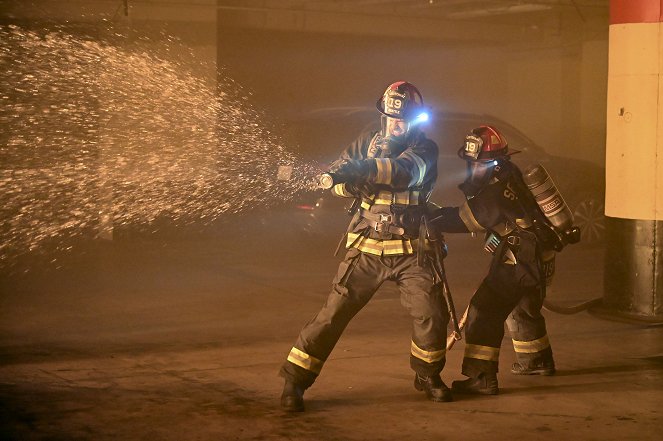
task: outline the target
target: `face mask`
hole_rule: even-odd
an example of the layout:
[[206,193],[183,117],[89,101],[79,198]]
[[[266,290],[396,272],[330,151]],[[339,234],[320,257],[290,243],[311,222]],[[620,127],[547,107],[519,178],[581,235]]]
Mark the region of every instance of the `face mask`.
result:
[[494,174],[496,162],[494,161],[489,162],[467,161],[467,173],[466,180],[459,187],[466,196],[474,196],[484,187],[489,183]]
[[393,139],[398,141],[405,140],[410,127],[409,123],[402,119],[393,118],[383,115],[382,118],[382,129],[381,134],[383,138],[388,139]]

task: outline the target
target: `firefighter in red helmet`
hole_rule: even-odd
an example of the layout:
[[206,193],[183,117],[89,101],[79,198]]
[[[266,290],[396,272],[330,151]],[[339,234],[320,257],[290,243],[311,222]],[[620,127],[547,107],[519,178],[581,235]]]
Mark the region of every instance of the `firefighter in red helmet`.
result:
[[553,375],[555,367],[544,318],[541,314],[546,284],[545,268],[550,267],[554,253],[537,230],[529,206],[524,203],[529,195],[518,167],[509,159],[516,151],[510,151],[505,137],[494,127],[485,125],[474,129],[467,135],[458,155],[467,162],[467,178],[459,187],[466,197],[466,202],[461,207],[442,207],[432,215],[432,224],[443,232],[486,232],[485,249],[493,254],[489,271],[470,301],[465,329],[466,341],[462,372],[469,379],[453,382],[452,391],[463,393],[498,394],[498,358],[506,322],[512,338],[517,360],[512,366],[511,373],[524,375],[529,374]]
[[415,371],[414,386],[433,401],[452,401],[451,393],[439,376],[445,362],[446,329],[449,317],[440,289],[434,281],[431,267],[417,265],[419,223],[437,176],[438,146],[421,131],[420,124],[426,119],[421,94],[412,83],[400,81],[389,85],[377,102],[382,121],[381,130],[361,136],[342,152],[339,159],[332,167],[333,175],[344,177],[331,188],[333,195],[355,199],[353,218],[342,241],[346,254],[332,283],[332,290],[321,310],[305,325],[280,370],[285,382],[280,404],[287,411],[304,411],[303,394],[314,382],[346,326],[371,298],[385,280],[397,282],[401,292],[401,301],[414,319],[410,349],[410,366]]

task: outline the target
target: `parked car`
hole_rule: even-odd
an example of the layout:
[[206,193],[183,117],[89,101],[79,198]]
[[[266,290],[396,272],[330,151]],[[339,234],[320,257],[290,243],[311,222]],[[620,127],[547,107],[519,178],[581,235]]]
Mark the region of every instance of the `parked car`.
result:
[[[430,200],[440,205],[460,205],[463,201],[463,196],[457,186],[466,176],[465,162],[456,155],[466,134],[479,125],[488,124],[497,127],[506,137],[511,149],[521,151],[512,157],[513,161],[522,167],[535,163],[541,163],[552,177],[574,215],[575,223],[581,230],[581,243],[594,244],[602,242],[604,231],[604,209],[605,177],[604,168],[587,161],[551,155],[512,125],[494,116],[452,112],[435,112],[424,132],[439,145],[438,180]],[[343,147],[347,145],[363,130],[373,130],[378,128],[379,118],[374,108],[333,108],[317,110],[289,123],[288,142],[302,147],[300,153],[303,157],[325,163],[333,162]],[[327,191],[320,191],[303,194],[296,202],[294,210],[289,213],[293,217],[285,221],[295,225],[295,232],[307,235],[340,237],[350,219],[342,214],[347,200],[334,197]]]

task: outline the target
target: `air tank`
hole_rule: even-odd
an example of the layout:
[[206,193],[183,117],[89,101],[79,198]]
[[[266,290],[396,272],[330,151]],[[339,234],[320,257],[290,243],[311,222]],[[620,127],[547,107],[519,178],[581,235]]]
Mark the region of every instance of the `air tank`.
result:
[[546,217],[550,222],[558,231],[563,232],[570,230],[573,226],[573,216],[568,206],[545,168],[540,163],[527,168],[523,173],[523,179],[529,190],[534,196],[537,203]]

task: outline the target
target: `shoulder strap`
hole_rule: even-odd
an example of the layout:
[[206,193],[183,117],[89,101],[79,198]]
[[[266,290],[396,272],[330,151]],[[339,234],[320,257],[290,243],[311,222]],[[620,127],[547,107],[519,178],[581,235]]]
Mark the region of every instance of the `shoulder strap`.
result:
[[525,184],[520,170],[513,164],[507,161],[509,174],[517,192],[517,200],[525,215],[530,218],[536,237],[547,247],[560,252],[565,245],[553,227],[540,209],[532,194]]
[[379,132],[376,132],[369,144],[366,157],[368,158],[366,159],[374,158],[376,157],[379,150],[378,144],[380,143],[381,139]]

